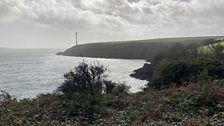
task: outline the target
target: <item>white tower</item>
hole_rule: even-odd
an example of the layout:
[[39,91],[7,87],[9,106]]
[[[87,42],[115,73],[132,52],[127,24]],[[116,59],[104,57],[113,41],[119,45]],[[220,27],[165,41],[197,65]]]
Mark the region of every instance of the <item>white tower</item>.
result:
[[76,31],[76,47],[78,44],[78,33]]

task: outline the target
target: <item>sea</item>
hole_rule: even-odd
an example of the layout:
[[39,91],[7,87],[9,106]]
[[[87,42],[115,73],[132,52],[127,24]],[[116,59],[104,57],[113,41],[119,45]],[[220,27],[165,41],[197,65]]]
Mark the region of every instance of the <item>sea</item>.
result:
[[143,60],[137,60],[115,59],[94,58],[82,57],[77,57],[59,56],[55,54],[58,52],[63,51],[63,49],[0,49],[0,90],[8,92],[12,97],[20,99],[27,98],[29,99],[37,97],[40,94],[51,93],[56,90],[58,86],[62,84],[64,80],[63,74],[72,70],[81,62],[84,61],[90,63],[98,62],[108,68],[108,79],[120,83],[124,83],[132,88],[130,88],[130,92],[136,92],[141,91],[147,82],[147,81],[140,80],[133,78],[129,76],[135,69],[142,67],[145,61]]

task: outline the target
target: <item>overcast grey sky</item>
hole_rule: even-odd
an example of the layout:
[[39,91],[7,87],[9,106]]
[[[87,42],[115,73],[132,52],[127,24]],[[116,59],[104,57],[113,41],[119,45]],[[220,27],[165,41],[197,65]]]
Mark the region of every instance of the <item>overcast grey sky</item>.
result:
[[18,48],[66,48],[74,45],[75,33],[77,30],[79,33],[79,40],[81,44],[85,43],[101,41],[126,40],[137,39],[144,39],[162,37],[194,36],[213,35],[224,35],[224,0],[0,0],[0,46]]

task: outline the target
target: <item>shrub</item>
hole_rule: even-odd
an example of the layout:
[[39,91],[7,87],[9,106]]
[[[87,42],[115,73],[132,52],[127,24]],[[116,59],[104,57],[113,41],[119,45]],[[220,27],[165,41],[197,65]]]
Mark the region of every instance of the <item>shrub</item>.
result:
[[206,96],[211,95],[211,89],[212,83],[211,79],[208,74],[208,72],[209,71],[205,70],[203,71],[202,71],[198,78],[198,83],[200,87],[201,93],[204,95],[208,95]]
[[174,61],[170,63],[163,68],[159,70],[160,75],[156,78],[150,83],[147,85],[152,85],[158,89],[160,88],[167,87],[171,84],[173,83],[180,87],[183,82],[197,82],[203,80],[204,80],[204,78],[200,79],[199,75],[204,71],[207,71],[208,76],[212,79],[211,80],[219,79],[223,79],[224,77],[224,65],[223,61],[216,60],[204,58],[198,58],[191,61]]
[[64,75],[65,80],[62,84],[57,90],[62,92],[65,94],[73,94],[74,92],[85,93],[91,94],[92,96],[96,93],[102,93],[102,86],[104,79],[108,76],[104,73],[108,70],[104,66],[99,64],[98,62],[90,65],[84,62],[81,62],[72,72],[72,70]]
[[174,83],[178,85],[182,85],[180,84],[185,80],[187,80],[189,75],[188,76],[189,71],[188,66],[186,63],[180,62],[177,62],[169,64],[164,68],[166,69],[162,70],[161,75],[160,73],[159,78],[155,79],[152,83],[152,85],[153,85],[157,88],[162,88],[168,86],[172,83]]
[[114,88],[115,88],[116,85],[117,84],[111,81],[106,81],[104,82],[105,84],[105,93],[108,94],[112,94]]
[[11,98],[10,94],[4,91],[0,91],[0,103],[2,101],[6,101],[11,99]]
[[210,76],[212,80],[216,79],[220,79],[224,78],[224,62],[222,61],[220,61],[216,59],[199,58],[196,59],[189,63],[190,67],[190,71],[189,71],[192,75],[193,76],[197,77],[202,71],[207,70],[208,74],[208,76]]
[[120,83],[122,84],[117,84],[114,89],[113,88],[112,94],[120,96],[124,95],[123,96],[128,94],[129,92],[130,87],[125,85],[126,84]]
[[123,95],[127,95],[129,92],[130,87],[122,83],[117,83],[110,81],[105,81],[105,92],[106,94],[110,94],[119,96]]

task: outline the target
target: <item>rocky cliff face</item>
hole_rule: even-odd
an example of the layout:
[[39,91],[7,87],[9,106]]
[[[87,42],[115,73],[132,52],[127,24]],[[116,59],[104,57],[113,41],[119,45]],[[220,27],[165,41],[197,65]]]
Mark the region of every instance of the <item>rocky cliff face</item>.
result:
[[153,68],[151,64],[149,63],[145,63],[142,68],[140,68],[136,70],[133,70],[135,71],[131,74],[130,75],[130,76],[138,79],[150,81],[152,78],[151,79],[153,72]]

